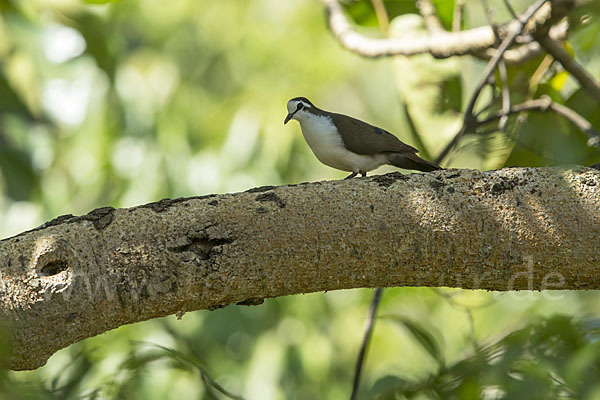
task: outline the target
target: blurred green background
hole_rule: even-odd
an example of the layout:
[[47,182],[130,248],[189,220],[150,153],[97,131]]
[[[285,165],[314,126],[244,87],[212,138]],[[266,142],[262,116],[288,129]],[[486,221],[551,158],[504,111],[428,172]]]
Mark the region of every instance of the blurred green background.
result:
[[[321,3],[315,0],[192,0],[158,1],[0,0],[0,237],[8,237],[62,214],[83,214],[100,206],[129,207],[165,198],[237,191],[257,186],[342,178],[346,174],[320,164],[303,141],[298,124],[283,125],[288,98],[305,96],[324,109],[349,114],[385,128],[421,150],[422,157],[434,158],[460,127],[462,110],[485,64],[469,57],[435,60],[427,55],[405,58],[367,60],[342,49],[329,33]],[[372,290],[349,290],[267,300],[263,305],[186,313],[181,320],[169,317],[123,327],[64,349],[51,358],[46,366],[31,372],[5,372],[0,375],[0,398],[127,398],[142,399],[221,398],[211,379],[228,390],[249,399],[347,399]],[[573,398],[600,398],[600,385],[584,374],[598,371],[595,340],[591,339],[600,298],[595,292],[494,293],[445,289],[399,288],[386,290],[367,362],[363,382],[363,398],[395,398],[392,388],[412,388],[416,398],[440,398],[432,388],[437,383],[448,385],[454,398],[548,398],[577,392]],[[549,113],[511,119],[505,132],[492,131],[466,138],[443,166],[489,169],[510,165],[539,166],[573,163],[587,165],[600,161],[599,152],[586,146],[586,136],[562,119]],[[514,102],[546,94],[576,110],[600,128],[599,107],[555,64],[541,70],[542,57],[508,71]],[[596,77],[600,76],[599,21],[591,18],[572,31],[569,50]],[[420,34],[413,1],[384,1],[392,20],[390,35]],[[370,0],[349,2],[348,13],[371,35],[381,35]],[[488,24],[481,2],[466,2],[464,27]],[[437,0],[436,5],[446,27],[452,24],[453,2]],[[500,1],[490,1],[495,22],[505,22],[510,16]],[[502,352],[507,365],[484,361],[485,352],[501,348],[514,350]],[[542,348],[526,341],[556,333]],[[519,336],[499,341],[508,332],[523,328]],[[529,2],[513,1],[513,6],[521,11]],[[487,89],[482,102],[494,97]]]

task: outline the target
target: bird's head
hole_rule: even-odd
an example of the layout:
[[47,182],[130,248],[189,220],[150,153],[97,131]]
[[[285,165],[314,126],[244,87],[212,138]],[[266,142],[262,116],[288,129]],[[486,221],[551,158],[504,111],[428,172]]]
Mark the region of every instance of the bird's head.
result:
[[287,106],[288,113],[284,121],[285,125],[291,119],[295,119],[299,121],[306,117],[310,114],[310,109],[314,107],[310,101],[304,97],[296,97],[288,101]]

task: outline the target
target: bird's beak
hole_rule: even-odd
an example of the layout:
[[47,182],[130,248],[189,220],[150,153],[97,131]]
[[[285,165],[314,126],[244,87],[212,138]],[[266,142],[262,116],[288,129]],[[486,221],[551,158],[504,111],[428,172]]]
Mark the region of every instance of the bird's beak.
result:
[[291,118],[292,120],[293,115],[292,113],[288,113],[288,115],[286,117],[284,121],[284,125],[288,123]]

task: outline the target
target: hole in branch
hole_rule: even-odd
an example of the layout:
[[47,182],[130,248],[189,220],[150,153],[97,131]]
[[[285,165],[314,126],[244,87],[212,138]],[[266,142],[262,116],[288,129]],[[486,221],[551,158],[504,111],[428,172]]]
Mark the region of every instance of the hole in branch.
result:
[[59,273],[68,269],[68,262],[61,260],[55,260],[49,262],[43,266],[40,270],[39,275],[42,276],[51,276],[59,274]]

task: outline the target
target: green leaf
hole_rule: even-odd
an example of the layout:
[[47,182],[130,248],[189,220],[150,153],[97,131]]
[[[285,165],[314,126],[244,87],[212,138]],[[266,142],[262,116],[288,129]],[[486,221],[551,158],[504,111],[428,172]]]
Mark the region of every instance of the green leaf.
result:
[[566,106],[574,110],[589,121],[593,125],[596,130],[600,130],[600,113],[598,113],[598,102],[588,94],[588,92],[583,88],[579,88],[569,97],[565,103]]
[[414,338],[440,366],[443,366],[445,363],[443,354],[437,341],[429,331],[417,323],[405,317],[397,316],[390,316],[385,317],[391,319],[399,324],[409,331]]
[[0,148],[0,175],[3,176],[6,187],[6,194],[15,200],[24,201],[30,199],[33,191],[37,184],[37,176],[33,169],[31,162],[27,154],[16,149],[11,148],[4,144]]
[[509,166],[545,166],[570,164],[591,165],[599,156],[598,150],[587,146],[588,136],[562,117],[549,111],[544,113],[538,112],[529,112],[522,122],[517,122],[514,129],[510,134],[511,139],[515,141],[515,145],[511,154],[504,165]]
[[448,79],[440,83],[441,96],[437,99],[436,108],[437,113],[441,114],[447,111],[452,111],[458,113],[462,110],[462,100],[463,96],[462,89],[462,83],[459,75],[449,76]]
[[413,384],[399,377],[390,375],[386,375],[376,380],[370,388],[368,395],[364,398],[375,398],[378,400],[396,400],[396,392],[403,392],[409,389]]
[[[72,16],[74,22],[71,27],[77,30],[82,35],[86,42],[86,48],[85,53],[90,54],[94,59],[99,67],[105,71],[111,81],[114,81],[116,66],[115,56],[112,52],[106,32],[109,29],[103,20],[94,14],[84,12],[80,14]],[[108,3],[108,1],[100,0],[85,0],[89,3]]]
[[29,109],[21,99],[18,94],[13,88],[3,73],[0,73],[0,115],[4,113],[10,113],[15,114],[25,119],[32,119],[34,118]]

